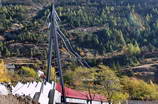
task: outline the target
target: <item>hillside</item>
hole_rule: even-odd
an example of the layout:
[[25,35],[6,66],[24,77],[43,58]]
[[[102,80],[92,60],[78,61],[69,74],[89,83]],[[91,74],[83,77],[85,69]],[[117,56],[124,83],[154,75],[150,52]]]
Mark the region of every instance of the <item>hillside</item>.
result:
[[[76,1],[70,0],[67,1],[63,0],[59,0],[56,4],[57,11],[61,20],[60,24],[63,32],[70,40],[74,49],[82,56],[93,66],[103,63],[113,67],[118,64],[124,67],[131,65],[137,64],[141,60],[143,56],[151,52],[156,52],[158,47],[158,40],[157,36],[158,20],[157,18],[158,14],[158,2],[155,0],[146,1],[148,0],[122,0],[118,1],[110,0],[103,0],[99,1],[95,0],[80,0]],[[34,1],[30,0],[19,1],[11,0],[12,1],[2,0],[2,5],[3,5],[0,9],[1,18],[0,19],[0,32],[1,40],[0,45],[1,57],[25,57],[29,58],[32,57],[40,59],[45,60],[47,56],[47,39],[49,32],[47,27],[49,19],[47,17],[50,10],[49,1],[35,0]],[[61,47],[64,57],[69,57],[69,54],[64,52],[64,47],[62,43]],[[44,5],[46,2],[48,5]]]
[[[77,58],[70,54],[67,50],[62,39],[59,40],[60,46],[61,58],[65,84],[69,87],[94,93],[100,93],[108,97],[109,102],[122,101],[126,99],[141,100],[158,100],[158,95],[157,91],[158,87],[157,69],[158,65],[158,39],[157,35],[158,31],[158,0],[57,0],[55,7],[61,20],[59,25],[61,30],[70,41],[71,42],[71,46],[77,53],[83,57],[83,59]],[[4,61],[3,65],[7,64],[15,67],[7,70],[10,81],[21,81],[25,82],[33,80],[40,80],[37,74],[37,70],[41,70],[45,73],[47,68],[46,62],[48,49],[48,36],[50,32],[48,26],[50,21],[49,14],[51,10],[51,0],[1,0],[3,5],[0,5],[0,53],[1,57]],[[58,80],[58,71],[56,70],[55,63],[54,53],[53,51],[52,73],[51,71],[52,76],[51,80]],[[92,68],[85,68],[77,61],[80,59],[80,61],[86,60],[87,62]]]

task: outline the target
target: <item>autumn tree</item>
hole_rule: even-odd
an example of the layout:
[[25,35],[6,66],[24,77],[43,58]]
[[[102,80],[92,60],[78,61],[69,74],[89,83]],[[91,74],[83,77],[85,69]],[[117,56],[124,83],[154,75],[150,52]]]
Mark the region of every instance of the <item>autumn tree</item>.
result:
[[[87,90],[89,93],[89,95],[92,95],[92,93],[100,93],[104,95],[108,98],[108,102],[111,103],[113,103],[124,100],[128,97],[128,95],[127,93],[123,93],[122,90],[119,79],[113,71],[108,67],[101,65],[96,68],[86,68],[80,67],[75,69],[75,71],[67,71],[64,78],[68,81],[71,86],[76,86],[76,88],[78,88],[82,90]],[[92,101],[95,95],[94,96],[90,96],[90,102]]]
[[130,43],[126,45],[128,46],[124,47],[124,51],[128,53],[126,54],[134,55],[138,54],[142,51],[141,50],[137,42],[135,42],[135,44]]
[[106,66],[101,65],[99,66],[98,67],[96,78],[97,76],[97,82],[99,83],[98,85],[100,88],[101,90],[102,88],[101,92],[104,93],[105,96],[107,96],[109,104],[117,102],[118,103],[120,101],[124,100],[128,98],[128,94],[123,92],[122,90],[122,86],[121,86],[119,78],[116,76],[115,72],[110,69],[110,68]]
[[72,71],[68,70],[65,75],[64,78],[66,80],[65,82],[72,86],[76,86],[74,87],[81,90],[86,90],[88,93],[88,95],[84,97],[87,97],[88,102],[90,102],[90,104],[92,104],[92,100],[94,99],[95,95],[95,94],[97,91],[98,90],[96,85],[95,82],[96,81],[95,74],[96,74],[95,70],[96,72],[95,68],[89,68],[79,67],[74,70],[76,71]]
[[133,78],[131,78],[124,76],[126,77],[121,78],[121,84],[123,85],[123,89],[130,95],[130,99],[137,100],[154,100],[158,99],[158,94],[157,90],[158,86],[154,84],[147,83],[142,80],[137,79]]

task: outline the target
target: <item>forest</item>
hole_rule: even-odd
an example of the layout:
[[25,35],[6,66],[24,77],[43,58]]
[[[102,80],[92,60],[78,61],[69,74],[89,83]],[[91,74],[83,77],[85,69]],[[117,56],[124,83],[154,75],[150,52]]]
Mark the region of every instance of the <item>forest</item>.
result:
[[[112,99],[119,100],[129,99],[144,100],[158,100],[158,85],[134,78],[132,78],[126,75],[122,75],[121,70],[127,67],[136,66],[141,64],[145,57],[158,57],[152,53],[158,54],[158,39],[157,35],[158,31],[158,2],[155,0],[89,0],[58,0],[56,3],[56,10],[61,20],[60,23],[61,30],[70,41],[72,46],[76,52],[84,58],[92,68],[88,68],[80,67],[75,59],[71,58],[70,54],[66,51],[63,43],[60,39],[60,48],[62,57],[67,59],[63,60],[64,78],[67,86],[78,88],[75,86],[82,86],[77,89],[91,89],[92,91],[101,93],[109,97],[109,101],[113,103]],[[51,10],[51,1],[47,0],[2,0],[2,4],[0,7],[0,53],[2,58],[15,57],[35,58],[44,61],[47,59],[48,36],[50,32],[48,26],[50,19],[48,16]],[[92,82],[82,81],[86,77],[92,79],[97,79]],[[21,70],[29,74],[28,70],[33,70],[22,66]],[[80,82],[73,80],[79,76],[82,76]],[[104,85],[110,83],[109,87],[113,87],[113,89],[106,88]],[[96,88],[105,88],[104,92],[96,89]],[[107,75],[111,75],[111,80],[106,77]],[[31,77],[36,77],[35,72],[34,73]],[[89,76],[84,76],[90,73]]]

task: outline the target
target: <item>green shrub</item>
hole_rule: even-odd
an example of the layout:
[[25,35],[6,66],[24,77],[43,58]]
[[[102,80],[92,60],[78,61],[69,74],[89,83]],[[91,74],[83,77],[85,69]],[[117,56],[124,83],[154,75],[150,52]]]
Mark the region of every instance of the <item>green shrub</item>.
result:
[[33,69],[29,67],[22,67],[21,70],[23,74],[29,77],[35,77],[33,78],[37,77],[37,72]]

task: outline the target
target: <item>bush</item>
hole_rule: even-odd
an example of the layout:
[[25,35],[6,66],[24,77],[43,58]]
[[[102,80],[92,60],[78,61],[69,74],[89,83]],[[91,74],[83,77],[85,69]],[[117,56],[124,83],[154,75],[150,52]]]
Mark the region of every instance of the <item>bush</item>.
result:
[[132,78],[125,77],[120,80],[122,80],[121,82],[123,86],[123,88],[128,94],[129,92],[130,98],[130,99],[137,100],[157,100],[158,98],[158,94],[157,90],[158,86],[153,84],[149,84],[145,82],[142,80],[140,80]]
[[29,77],[33,77],[36,78],[37,77],[37,73],[34,69],[27,67],[23,67],[20,69],[23,74]]
[[140,53],[141,51],[141,50],[138,44],[137,43],[135,44],[131,44],[131,43],[127,45],[124,50],[126,50],[124,51],[131,55],[135,55]]

